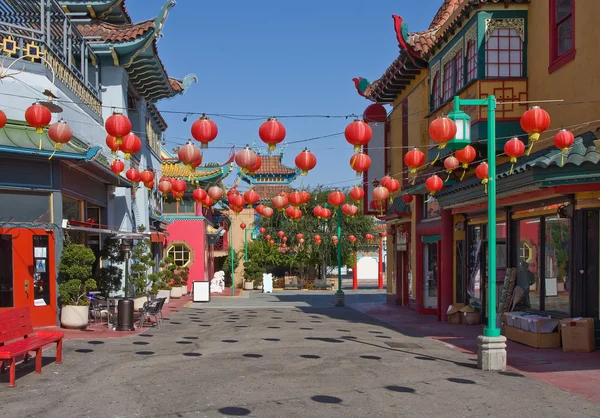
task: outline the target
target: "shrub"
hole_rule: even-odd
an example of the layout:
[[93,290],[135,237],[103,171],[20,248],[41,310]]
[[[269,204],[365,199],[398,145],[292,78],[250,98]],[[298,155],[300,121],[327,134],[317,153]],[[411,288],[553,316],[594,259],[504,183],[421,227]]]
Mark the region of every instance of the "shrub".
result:
[[97,288],[95,280],[91,279],[92,273],[92,266],[96,259],[92,250],[80,244],[70,244],[64,247],[58,267],[59,275],[59,284],[60,300],[63,305],[69,305],[84,306],[89,304],[88,292]]

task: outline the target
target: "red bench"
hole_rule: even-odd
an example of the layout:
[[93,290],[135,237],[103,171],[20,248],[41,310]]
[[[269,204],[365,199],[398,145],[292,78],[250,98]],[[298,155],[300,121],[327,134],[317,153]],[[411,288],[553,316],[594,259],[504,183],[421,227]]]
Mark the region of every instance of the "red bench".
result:
[[62,363],[62,341],[64,334],[60,332],[38,332],[34,333],[30,317],[29,308],[18,308],[0,312],[0,360],[2,373],[5,371],[5,362],[10,362],[10,387],[15,387],[15,369],[17,357],[24,355],[27,362],[31,352],[35,352],[36,368],[36,373],[41,373],[42,365],[42,348],[47,345],[53,343],[57,343],[56,354],[56,364]]

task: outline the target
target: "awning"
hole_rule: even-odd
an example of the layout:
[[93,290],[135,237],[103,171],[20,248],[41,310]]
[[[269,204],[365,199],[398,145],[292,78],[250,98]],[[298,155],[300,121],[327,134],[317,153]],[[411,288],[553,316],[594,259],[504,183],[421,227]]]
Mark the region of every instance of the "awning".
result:
[[168,235],[167,233],[159,232],[151,232],[151,242],[156,243],[164,243]]
[[119,239],[123,238],[128,239],[143,239],[150,238],[151,233],[147,232],[137,232],[116,230],[104,228],[100,228],[100,224],[98,227],[94,227],[92,223],[88,222],[84,222],[72,221],[63,219],[62,228],[65,230],[79,231],[97,234],[101,234],[114,235],[114,237]]
[[428,235],[424,236],[421,236],[421,241],[424,243],[433,243],[437,242],[441,240],[441,235]]
[[416,230],[417,234],[422,236],[433,235],[441,234],[441,217],[433,220],[424,220],[417,224]]

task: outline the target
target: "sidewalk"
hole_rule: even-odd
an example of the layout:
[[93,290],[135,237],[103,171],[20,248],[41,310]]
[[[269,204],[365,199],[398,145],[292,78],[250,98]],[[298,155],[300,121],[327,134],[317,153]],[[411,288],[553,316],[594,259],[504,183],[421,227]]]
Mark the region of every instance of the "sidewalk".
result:
[[[107,328],[106,322],[96,324],[92,323],[84,330],[65,329],[57,326],[47,327],[39,327],[34,329],[34,331],[55,332],[60,332],[64,333],[64,340],[77,339],[93,339],[120,338],[140,334],[149,328],[147,325],[142,328],[137,328],[133,331],[117,331]],[[170,303],[163,306],[162,313],[164,318],[168,317],[173,313],[177,312],[183,307],[192,301],[191,295],[187,295],[177,299],[171,298]],[[137,315],[134,316],[137,324]]]
[[[551,349],[537,349],[514,342],[507,341],[508,369],[535,378],[576,395],[584,397],[592,401],[600,403],[600,351],[589,353],[573,353],[563,352],[561,348]],[[383,304],[356,304],[349,307],[381,321],[407,334],[430,338],[451,346],[459,351],[466,353],[471,356],[476,357],[477,349],[477,337],[482,334],[483,326],[454,325],[438,322],[434,316],[420,315],[407,308],[401,308]]]

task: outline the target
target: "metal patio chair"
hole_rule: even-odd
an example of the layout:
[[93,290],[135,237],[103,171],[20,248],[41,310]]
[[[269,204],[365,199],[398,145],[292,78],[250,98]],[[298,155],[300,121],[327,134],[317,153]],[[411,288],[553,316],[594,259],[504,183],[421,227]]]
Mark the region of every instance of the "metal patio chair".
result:
[[139,327],[142,328],[147,320],[154,316],[156,326],[159,330],[162,320],[162,308],[167,298],[160,298],[155,300],[146,302],[144,304],[140,311]]

